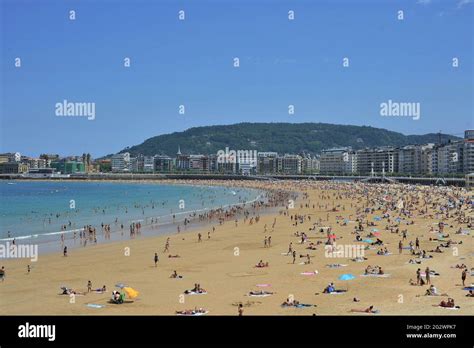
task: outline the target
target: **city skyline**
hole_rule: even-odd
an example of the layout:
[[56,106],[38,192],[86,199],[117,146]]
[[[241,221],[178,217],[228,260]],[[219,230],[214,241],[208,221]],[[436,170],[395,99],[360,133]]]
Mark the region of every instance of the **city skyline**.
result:
[[[229,124],[244,122],[319,122],[337,124],[367,125],[408,134],[445,133],[462,137],[463,130],[473,128],[472,42],[470,35],[474,7],[471,1],[389,1],[382,3],[370,0],[354,4],[349,1],[279,1],[269,6],[268,2],[242,2],[237,6],[232,2],[200,1],[147,3],[139,8],[119,0],[112,6],[105,2],[92,3],[49,1],[42,2],[6,0],[1,3],[3,20],[1,137],[0,152],[17,151],[34,155],[61,151],[62,155],[87,152],[97,157],[116,152],[157,135],[175,132],[198,126]],[[389,102],[418,103],[421,113],[420,118],[380,116],[380,104]],[[58,117],[56,104],[66,101],[94,104],[94,117]],[[70,10],[75,11],[75,20],[70,19]],[[294,11],[294,20],[289,20],[289,11]],[[235,57],[239,57],[239,67],[235,67]],[[15,66],[17,58],[21,58],[21,66]],[[180,11],[184,11],[184,20],[179,19]],[[401,9],[404,20],[398,18]],[[290,104],[295,113],[289,114]]]

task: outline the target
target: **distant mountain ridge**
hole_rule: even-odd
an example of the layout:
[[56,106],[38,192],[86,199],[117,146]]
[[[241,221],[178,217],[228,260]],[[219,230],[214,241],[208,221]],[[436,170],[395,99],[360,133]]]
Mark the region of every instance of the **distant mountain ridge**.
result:
[[[129,152],[133,155],[141,154],[150,156],[158,154],[174,156],[180,146],[182,154],[209,154],[214,153],[227,147],[232,150],[244,150],[273,151],[282,154],[288,153],[295,154],[303,153],[318,154],[324,149],[336,147],[350,146],[355,150],[367,147],[388,146],[400,146],[430,143],[438,143],[439,134],[435,133],[420,135],[406,135],[384,129],[367,126],[338,125],[322,123],[237,123],[239,124],[211,126],[194,127],[184,131],[152,137],[140,144],[123,149],[119,152]],[[449,140],[460,140],[455,136],[442,134],[441,138],[443,143]]]

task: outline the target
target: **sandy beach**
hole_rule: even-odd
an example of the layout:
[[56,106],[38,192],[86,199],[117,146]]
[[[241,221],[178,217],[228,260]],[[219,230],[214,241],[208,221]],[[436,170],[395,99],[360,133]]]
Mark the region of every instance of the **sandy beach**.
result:
[[[287,201],[276,208],[279,212],[263,214],[263,210],[248,207],[248,219],[242,214],[228,217],[221,225],[217,220],[210,221],[205,227],[158,237],[137,237],[133,239],[70,249],[65,258],[58,240],[58,252],[41,255],[36,263],[26,259],[1,260],[0,265],[5,267],[6,278],[0,282],[0,314],[13,315],[35,314],[40,315],[173,315],[180,310],[203,308],[211,315],[238,315],[238,304],[243,304],[243,315],[474,315],[474,297],[467,297],[461,282],[462,269],[453,267],[457,264],[467,265],[466,287],[470,285],[473,251],[473,209],[468,197],[473,194],[458,188],[433,188],[420,186],[289,181],[267,182],[247,181],[232,183],[239,186],[299,193],[294,203]],[[374,245],[362,252],[366,260],[355,262],[346,253],[340,257],[329,257],[326,243],[366,247],[371,243],[355,240],[358,234],[362,240],[382,240],[384,245]],[[119,282],[139,291],[137,299],[121,304],[109,303],[112,291]],[[427,267],[437,273],[430,280],[442,296],[424,296],[428,286],[409,285],[410,278],[416,283],[416,270],[424,272]],[[415,251],[416,237],[420,248],[433,258],[422,258],[412,255],[408,247],[411,240]],[[76,295],[72,304],[68,295],[60,295],[62,285],[86,295]],[[452,297],[459,309],[439,308],[437,304]],[[363,275],[369,265],[383,269],[383,276]],[[184,291],[193,288],[197,282],[207,294],[185,295]],[[287,298],[309,305],[304,307],[280,306]],[[328,294],[322,292],[331,283],[345,292]],[[86,292],[89,279],[94,290],[106,285],[105,293]],[[350,313],[352,309],[363,310],[373,305],[377,313]],[[268,291],[267,296],[249,296],[249,291]],[[447,247],[440,247],[441,253],[428,251],[451,240]],[[351,274],[356,278],[349,280],[338,280],[342,274]],[[297,255],[294,264],[292,253],[288,254],[290,242]],[[377,255],[378,250],[388,248],[390,255]],[[270,266],[260,268],[254,266],[261,260]],[[174,271],[183,278],[169,278]],[[155,268],[154,258],[156,252],[160,258]],[[164,253],[167,237],[170,249]],[[302,231],[308,236],[302,244]],[[399,253],[400,240],[405,248]],[[311,263],[303,265],[308,255]],[[354,233],[360,224],[364,229]],[[32,265],[31,272],[27,272],[27,265]],[[337,267],[327,267],[332,264],[344,265]],[[408,263],[416,259],[422,263]],[[440,222],[445,223],[440,232]],[[213,182],[220,185],[229,183]],[[307,249],[313,243],[313,249]]]

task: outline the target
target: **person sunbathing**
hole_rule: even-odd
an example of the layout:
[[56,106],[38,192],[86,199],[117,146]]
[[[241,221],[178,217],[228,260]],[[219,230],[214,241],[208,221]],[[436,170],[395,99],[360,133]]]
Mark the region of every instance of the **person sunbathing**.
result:
[[326,267],[331,268],[336,268],[343,267],[343,265],[341,264],[327,264]]
[[440,248],[440,246],[437,246],[435,250],[429,250],[429,252],[443,253],[443,252]]
[[177,255],[171,255],[171,254],[167,256],[170,258],[180,258],[180,255],[176,254]]
[[348,290],[336,289],[334,283],[330,283],[323,291],[323,293],[329,294],[334,293],[340,293],[345,292]]
[[103,287],[98,289],[92,290],[95,292],[102,293],[106,292],[106,287],[104,284]]
[[170,276],[170,278],[182,278],[182,276],[177,274],[177,273],[176,269]]
[[299,305],[299,301],[292,299],[294,300],[290,300],[288,297],[282,304],[282,306],[295,306]]
[[250,290],[249,295],[272,295],[273,293],[274,292],[270,292],[262,290],[257,290],[255,291],[251,291]]
[[187,315],[194,315],[204,313],[204,315],[207,311],[203,308],[196,308],[194,309],[190,309],[186,310],[176,311],[176,314]]
[[432,285],[426,290],[425,295],[426,296],[448,296],[448,294],[444,293],[445,294],[440,294],[437,289],[434,285]]
[[377,255],[388,255],[389,253],[387,248],[383,249],[379,249],[381,250],[377,251]]
[[269,267],[269,263],[268,262],[264,263],[263,260],[261,260],[258,262],[259,263],[255,265],[255,267],[260,268]]
[[79,295],[85,295],[85,293],[77,291],[76,290],[65,287],[61,287],[62,291],[63,291],[61,295],[72,295],[70,294]]
[[417,260],[411,259],[408,261],[408,263],[413,264],[421,264],[421,260]]
[[375,242],[371,243],[371,245],[383,245],[383,241],[378,238],[377,239]]
[[474,297],[474,293],[473,290],[469,290],[469,292],[464,296],[469,297]]
[[374,306],[372,304],[371,306],[365,309],[351,309],[350,312],[371,313],[376,313],[380,312],[378,310],[374,310]]
[[446,300],[445,302],[444,300],[440,302],[439,306],[445,308],[454,308],[455,306],[454,299],[452,298],[448,298],[447,302]]

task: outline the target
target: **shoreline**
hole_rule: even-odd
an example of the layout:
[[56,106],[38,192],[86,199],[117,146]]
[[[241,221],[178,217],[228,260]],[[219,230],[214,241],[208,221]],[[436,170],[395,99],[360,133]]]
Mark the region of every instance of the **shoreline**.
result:
[[[176,229],[180,227],[186,219],[188,223],[181,232],[182,234],[211,227],[217,221],[199,221],[192,217],[193,214],[219,210],[224,209],[232,209],[236,207],[245,207],[257,202],[263,203],[267,203],[266,198],[274,189],[263,189],[257,184],[252,184],[251,181],[228,186],[228,181],[176,180],[149,181],[121,180],[113,180],[109,181],[99,180],[90,180],[89,183],[113,183],[118,185],[126,183],[149,185],[174,185],[198,187],[218,187],[230,189],[250,189],[259,191],[258,195],[254,199],[244,202],[231,203],[219,206],[186,211],[180,211],[158,216],[145,216],[136,222],[145,222],[142,226],[138,235],[130,236],[126,230],[115,229],[111,231],[108,237],[101,231],[97,236],[97,242],[84,238],[84,240],[77,238],[76,232],[84,232],[84,228],[78,228],[70,230],[50,232],[41,234],[34,234],[23,236],[8,237],[0,239],[0,243],[8,243],[16,240],[18,246],[23,245],[32,245],[37,242],[39,253],[45,255],[62,252],[64,246],[68,246],[68,250],[81,249],[98,245],[123,242],[128,240],[168,236],[176,234]],[[174,215],[178,218],[161,223],[146,223],[150,219],[155,219],[172,218]],[[267,208],[260,212],[263,215],[275,214],[275,208]],[[39,240],[51,236],[65,236],[64,241],[51,239],[47,240]],[[51,180],[45,179],[40,182],[58,182],[55,180]],[[70,180],[68,181],[84,183],[82,180]],[[36,180],[24,180],[31,182],[39,182]],[[297,194],[294,192],[288,192],[288,194]],[[180,220],[177,216],[183,216]],[[11,260],[7,258],[4,260]]]

